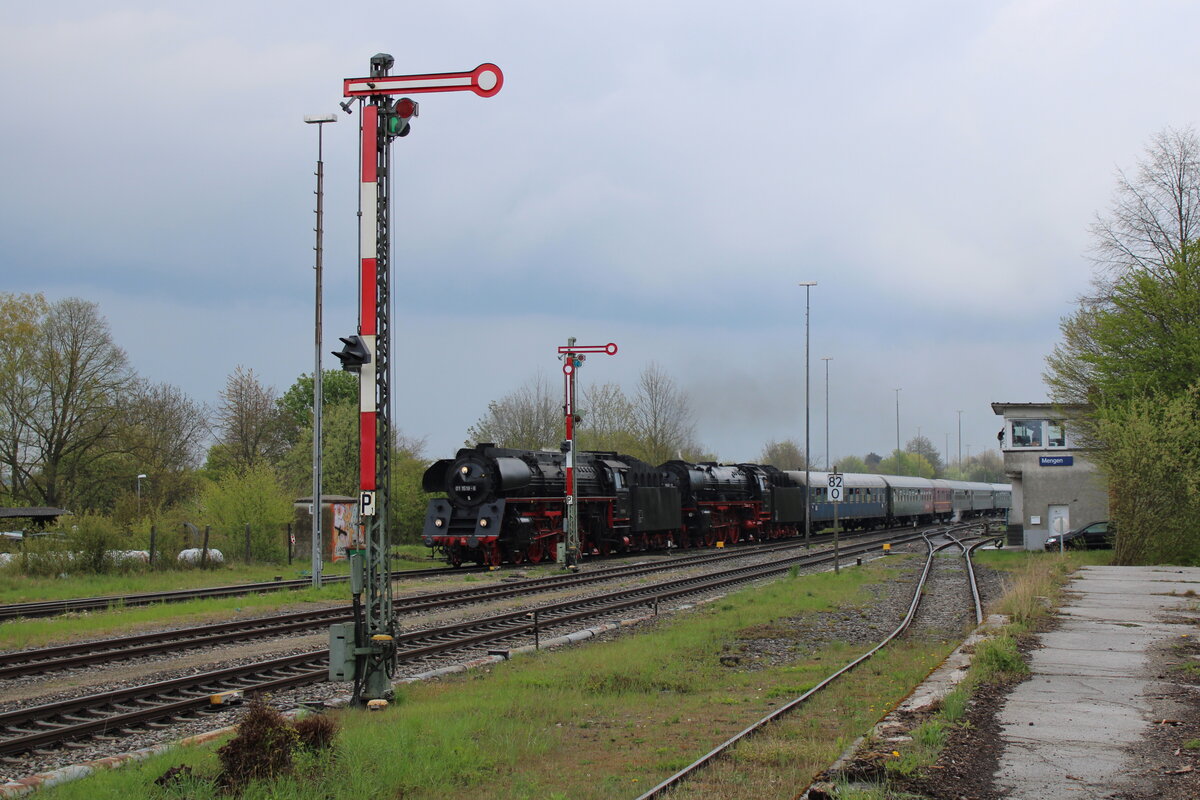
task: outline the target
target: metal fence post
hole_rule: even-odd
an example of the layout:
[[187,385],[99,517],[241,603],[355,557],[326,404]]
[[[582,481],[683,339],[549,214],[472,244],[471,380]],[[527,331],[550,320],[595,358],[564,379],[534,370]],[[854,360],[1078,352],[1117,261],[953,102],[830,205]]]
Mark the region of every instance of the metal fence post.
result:
[[156,526],[152,525],[150,529],[149,550],[149,556],[148,560],[150,567],[153,567],[155,559],[156,541]]
[[204,530],[200,563],[202,568],[207,567],[208,561],[209,538],[210,534],[210,526],[206,525]]
[[292,524],[290,521],[286,526],[286,532],[287,562],[289,566],[292,564],[293,558],[293,545]]

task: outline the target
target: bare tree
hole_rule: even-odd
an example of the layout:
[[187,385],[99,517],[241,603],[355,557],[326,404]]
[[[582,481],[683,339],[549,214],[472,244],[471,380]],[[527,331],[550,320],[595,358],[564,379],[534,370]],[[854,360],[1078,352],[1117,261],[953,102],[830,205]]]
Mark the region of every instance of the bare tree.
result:
[[1153,137],[1132,178],[1120,169],[1112,210],[1107,217],[1098,217],[1092,228],[1097,262],[1112,272],[1122,273],[1131,269],[1140,269],[1158,277],[1164,277],[1164,267],[1178,259],[1188,257],[1182,245],[1195,239],[1200,232],[1200,142],[1193,128],[1165,129]]
[[39,390],[35,367],[38,355],[37,345],[42,323],[49,307],[42,295],[20,295],[0,293],[0,491],[13,502],[21,502],[27,499],[30,480],[37,467],[38,459],[27,422],[36,403]]
[[99,313],[97,304],[69,297],[52,305],[41,324],[35,346],[36,360],[29,367],[30,405],[21,412],[27,435],[27,451],[33,458],[24,468],[26,494],[54,507],[66,503],[80,487],[94,466],[120,448],[115,437],[122,419],[119,402],[134,380],[125,352],[113,342],[107,322]]
[[633,404],[617,383],[606,383],[585,387],[582,391],[580,434],[581,449],[627,452],[633,444]]
[[802,448],[793,439],[785,439],[781,441],[771,440],[764,447],[759,460],[762,464],[788,470],[804,469],[806,461]]
[[229,462],[237,468],[247,468],[263,463],[273,463],[282,455],[286,447],[274,390],[261,384],[252,370],[239,365],[227,379],[226,385],[219,395],[220,400],[215,413],[215,432]]
[[120,437],[131,460],[131,466],[135,474],[146,473],[151,477],[143,489],[148,501],[171,505],[184,499],[194,490],[192,471],[200,464],[205,443],[209,437],[209,422],[206,409],[175,386],[138,381],[124,405],[125,417]]
[[688,398],[677,386],[674,380],[657,364],[652,362],[641,372],[633,409],[634,431],[641,448],[640,456],[650,463],[662,463],[698,449],[695,439],[693,416]]
[[564,437],[562,399],[553,392],[543,374],[539,374],[500,400],[489,402],[486,414],[468,429],[466,445],[471,446],[480,442],[490,442],[501,446],[522,449],[554,448]]
[[1200,141],[1191,127],[1179,130],[1167,128],[1151,139],[1133,177],[1120,170],[1111,211],[1092,225],[1095,259],[1101,270],[1093,280],[1093,295],[1079,299],[1079,307],[1059,323],[1062,338],[1046,361],[1043,377],[1055,402],[1089,403],[1102,380],[1096,364],[1103,359],[1105,348],[1099,340],[1098,320],[1114,307],[1121,281],[1140,275],[1173,291],[1189,288],[1184,286],[1199,251],[1194,244],[1200,232]]

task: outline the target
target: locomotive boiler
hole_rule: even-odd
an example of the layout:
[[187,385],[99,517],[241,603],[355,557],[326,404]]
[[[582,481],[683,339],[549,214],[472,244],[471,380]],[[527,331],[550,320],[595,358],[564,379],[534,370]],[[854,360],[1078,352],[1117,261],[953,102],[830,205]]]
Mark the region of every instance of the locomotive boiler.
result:
[[[554,560],[562,543],[565,514],[565,455],[550,451],[526,451],[481,444],[460,450],[454,459],[437,460],[422,476],[425,492],[443,492],[447,497],[430,500],[423,530],[423,543],[443,553],[454,566],[468,561],[489,565]],[[581,551],[598,555],[669,546],[671,534],[680,528],[679,490],[664,472],[637,459],[616,453],[583,451],[576,455],[574,472],[577,492]]]

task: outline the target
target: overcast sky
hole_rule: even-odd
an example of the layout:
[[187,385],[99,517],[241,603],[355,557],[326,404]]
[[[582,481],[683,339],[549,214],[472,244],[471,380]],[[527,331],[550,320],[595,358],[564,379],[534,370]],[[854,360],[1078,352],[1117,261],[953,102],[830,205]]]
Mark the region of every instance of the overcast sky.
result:
[[[490,60],[505,72],[503,91],[488,100],[468,93],[424,95],[412,134],[394,145],[397,427],[427,441],[431,458],[451,454],[489,403],[541,372],[559,385],[555,348],[572,334],[585,344],[619,343],[620,353],[587,361],[579,380],[633,385],[645,364],[657,360],[692,396],[700,441],[724,460],[755,460],[767,439],[804,438],[804,281],[811,281],[812,456],[825,459],[825,361],[828,355],[831,455],[887,453],[896,445],[896,387],[902,441],[921,432],[955,456],[960,408],[963,454],[995,446],[1000,423],[989,403],[1045,399],[1041,373],[1063,317],[1091,278],[1088,225],[1111,203],[1115,169],[1132,167],[1155,131],[1194,124],[1200,5],[1193,2],[612,2],[311,3],[307,2],[71,2],[6,4],[0,15],[0,82],[5,100],[0,228],[1,290],[96,300],[137,372],[213,404],[228,374],[241,363],[281,391],[313,367],[313,195],[317,132],[302,116],[338,110],[343,78],[365,75],[376,51],[395,55],[393,74],[464,71]],[[326,128],[326,352],[356,329],[357,114]]]

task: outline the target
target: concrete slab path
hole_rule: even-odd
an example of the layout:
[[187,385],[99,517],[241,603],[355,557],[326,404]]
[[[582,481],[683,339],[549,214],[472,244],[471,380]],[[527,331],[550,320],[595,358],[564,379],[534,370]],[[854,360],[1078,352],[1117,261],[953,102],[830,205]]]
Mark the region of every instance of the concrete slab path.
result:
[[1002,727],[1000,764],[995,776],[995,786],[1013,800],[1045,800],[1049,798],[1083,798],[1101,800],[1115,796],[1130,778],[1126,744],[1144,737],[1152,723],[1151,697],[1155,694],[1149,649],[1185,634],[1192,635],[1200,618],[1200,568],[1154,567],[1086,567],[1067,585],[1068,597],[1059,612],[1062,622],[1057,630],[1039,635],[1041,647],[1030,654],[1031,678],[1011,692],[998,716]]

